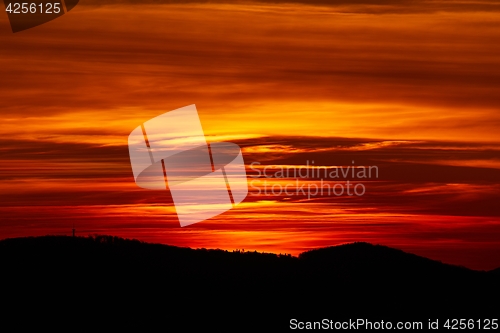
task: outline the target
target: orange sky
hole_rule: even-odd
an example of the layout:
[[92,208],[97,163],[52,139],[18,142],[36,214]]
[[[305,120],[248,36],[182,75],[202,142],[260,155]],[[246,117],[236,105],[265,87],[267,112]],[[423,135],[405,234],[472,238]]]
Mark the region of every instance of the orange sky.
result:
[[[255,3],[150,5],[130,2],[117,5],[95,6],[92,1],[83,1],[67,15],[41,26],[15,34],[11,33],[6,15],[0,15],[0,110],[2,117],[0,168],[0,238],[51,233],[68,233],[74,221],[81,234],[104,233],[186,246],[297,253],[310,248],[360,240],[393,246],[429,257],[474,268],[489,269],[500,266],[500,216],[498,208],[500,172],[500,95],[498,87],[500,82],[500,10],[494,2],[433,2],[357,1],[355,5],[329,5],[327,0],[316,5]],[[313,160],[319,165],[377,165],[380,169],[380,179],[366,181],[366,195],[359,197],[317,197],[310,200],[300,197],[250,195],[239,208],[188,228],[179,227],[167,193],[142,190],[133,181],[127,149],[127,135],[141,123],[161,113],[195,103],[209,141],[232,141],[242,145],[247,166],[256,161],[264,165],[301,165]]]

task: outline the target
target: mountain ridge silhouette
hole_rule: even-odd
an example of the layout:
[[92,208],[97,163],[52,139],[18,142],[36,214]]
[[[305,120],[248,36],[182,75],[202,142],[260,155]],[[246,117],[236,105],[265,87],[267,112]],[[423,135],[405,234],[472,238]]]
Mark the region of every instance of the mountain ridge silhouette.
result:
[[[35,311],[46,306],[44,299],[56,300],[61,312],[73,308],[94,313],[98,309],[104,313],[111,307],[126,313],[132,308],[137,311],[168,313],[169,321],[183,321],[186,315],[198,318],[202,327],[214,326],[223,331],[222,324],[228,325],[228,331],[244,322],[246,328],[259,329],[265,325],[274,331],[283,331],[291,318],[318,320],[334,317],[338,320],[352,318],[418,318],[423,319],[447,316],[454,318],[495,315],[499,311],[489,303],[500,296],[498,269],[487,272],[446,264],[385,246],[359,242],[305,251],[298,256],[213,249],[195,249],[148,243],[111,236],[96,236],[89,237],[49,236],[7,239],[0,241],[1,282],[17,293],[11,301],[34,307]],[[91,308],[81,309],[81,298],[104,299],[93,303]],[[197,324],[187,319],[190,326]]]
[[[127,246],[136,250],[143,246],[177,253],[200,252],[204,253],[238,255],[284,258],[290,260],[309,261],[330,260],[332,264],[361,263],[365,265],[383,265],[390,260],[395,260],[402,262],[409,260],[413,263],[425,264],[437,268],[441,266],[462,271],[500,273],[500,267],[487,271],[475,270],[462,266],[445,263],[384,245],[361,242],[355,242],[318,248],[305,251],[296,256],[288,254],[278,254],[266,252],[213,249],[182,247],[165,244],[153,243],[107,235],[90,235],[86,237],[78,236],[79,237],[47,235],[39,236],[8,238],[0,240],[0,251],[4,250],[9,247],[20,249],[19,246],[45,246],[47,250],[57,245],[67,246],[76,242],[83,246],[89,246],[93,244],[112,246],[123,249]],[[345,268],[354,268],[354,266],[346,266]]]
[[[91,243],[119,247],[129,246],[136,249],[140,246],[154,247],[158,249],[168,250],[181,252],[192,251],[199,252],[222,253],[235,253],[239,254],[281,257],[292,258],[302,260],[315,260],[319,258],[324,259],[329,257],[339,259],[343,255],[356,255],[359,259],[368,258],[367,255],[371,252],[372,257],[388,255],[398,256],[400,260],[405,255],[407,260],[410,258],[424,262],[458,268],[471,271],[478,271],[462,266],[445,263],[440,261],[431,259],[398,249],[383,245],[364,242],[354,242],[318,248],[305,251],[296,256],[288,254],[279,254],[267,252],[231,250],[198,248],[183,247],[166,244],[144,242],[136,239],[130,239],[106,235],[90,235],[86,237],[78,236],[77,237],[54,235],[48,235],[44,236],[36,236],[7,238],[0,241],[0,250],[6,247],[13,246],[19,249],[19,245],[29,245],[46,246],[57,243],[62,246],[77,242],[81,245],[90,245]],[[500,267],[489,271],[492,272],[500,269]]]

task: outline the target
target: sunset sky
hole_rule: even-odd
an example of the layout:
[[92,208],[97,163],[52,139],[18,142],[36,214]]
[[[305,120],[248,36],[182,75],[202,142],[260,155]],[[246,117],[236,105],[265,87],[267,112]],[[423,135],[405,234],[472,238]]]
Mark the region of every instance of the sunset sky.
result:
[[[500,268],[500,4],[496,1],[303,0],[292,4],[280,1],[224,3],[82,0],[71,12],[44,25],[13,34],[6,13],[0,13],[0,109],[2,120],[0,135],[0,238],[70,233],[74,223],[78,235],[105,234],[195,248],[243,249],[296,255],[311,248],[361,241],[390,246],[438,260],[477,269]],[[130,132],[152,117],[195,103],[208,142],[231,141],[241,146],[249,177],[250,192],[246,200],[231,211],[192,226],[181,228],[168,192],[140,189],[134,182],[127,144]],[[264,185],[308,184],[320,184],[319,177],[276,179],[257,178],[251,164],[299,167],[313,163],[318,167],[378,166],[378,177],[351,181],[365,185],[366,193],[361,196],[263,194]],[[344,186],[347,179],[328,179]]]

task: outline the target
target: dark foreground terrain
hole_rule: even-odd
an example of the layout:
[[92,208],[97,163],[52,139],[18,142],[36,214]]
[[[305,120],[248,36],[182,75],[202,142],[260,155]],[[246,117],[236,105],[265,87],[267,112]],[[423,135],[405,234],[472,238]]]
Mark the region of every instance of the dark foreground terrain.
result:
[[1,282],[3,287],[2,303],[13,313],[43,314],[44,320],[70,318],[72,322],[88,322],[99,318],[122,324],[139,320],[145,325],[152,322],[164,322],[164,331],[180,332],[215,331],[242,331],[265,332],[288,331],[292,317],[302,321],[319,321],[325,318],[339,320],[363,318],[375,320],[425,320],[437,318],[499,318],[500,271],[482,272],[445,264],[384,246],[357,243],[308,251],[297,257],[251,252],[230,252],[219,250],[193,249],[146,243],[109,236],[77,237],[45,236],[47,237],[9,239],[0,241]]

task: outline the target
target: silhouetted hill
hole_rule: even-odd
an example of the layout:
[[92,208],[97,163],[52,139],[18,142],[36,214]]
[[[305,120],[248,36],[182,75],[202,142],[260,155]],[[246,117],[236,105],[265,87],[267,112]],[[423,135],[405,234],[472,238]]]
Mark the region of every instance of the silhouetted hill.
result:
[[204,325],[220,325],[221,315],[226,323],[244,321],[259,328],[264,321],[276,324],[276,329],[287,328],[289,319],[297,317],[320,320],[324,317],[351,318],[379,316],[386,319],[416,316],[434,317],[438,316],[481,315],[482,319],[493,310],[488,304],[490,299],[499,298],[499,272],[485,273],[445,264],[384,246],[356,243],[307,251],[297,257],[263,253],[181,248],[167,245],[151,244],[109,236],[75,237],[45,236],[47,237],[7,239],[0,242],[0,262],[2,266],[2,285],[18,293],[17,299],[29,299],[35,302],[42,299],[57,299],[59,303],[79,307],[76,301],[88,297],[92,298],[94,308],[109,307],[138,306],[156,311],[160,309],[174,318],[189,313],[203,319]]
[[318,274],[332,274],[351,279],[356,279],[361,277],[370,276],[370,278],[393,279],[397,279],[405,277],[414,280],[424,280],[447,279],[453,277],[472,277],[482,274],[463,267],[455,266],[443,263],[422,257],[399,250],[379,245],[374,245],[367,243],[359,242],[355,243],[313,250],[305,252],[299,255],[299,259],[307,265],[310,270],[314,270]]
[[500,267],[498,268],[497,268],[493,270],[490,271],[490,274],[494,274],[495,275],[500,276]]

